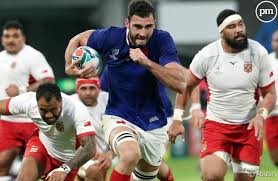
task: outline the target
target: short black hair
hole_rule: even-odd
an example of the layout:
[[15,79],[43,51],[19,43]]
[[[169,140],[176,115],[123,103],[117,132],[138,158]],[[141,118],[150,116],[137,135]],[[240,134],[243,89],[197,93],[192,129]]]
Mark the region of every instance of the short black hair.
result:
[[230,9],[226,9],[222,11],[218,14],[216,21],[217,22],[217,26],[218,26],[229,16],[235,14],[240,14],[238,12]]
[[18,20],[9,20],[5,22],[2,27],[2,31],[14,28],[14,29],[18,29],[21,30],[22,34],[25,36],[24,28],[22,23]]
[[45,98],[45,99],[48,103],[52,98],[53,97],[54,97],[59,101],[63,100],[62,99],[61,92],[59,88],[56,84],[50,83],[45,83],[39,86],[37,91],[36,94],[36,100],[38,101],[41,97]]
[[146,0],[134,0],[130,2],[128,6],[128,19],[130,20],[133,15],[136,15],[143,18],[148,17],[152,14],[155,19],[155,10],[150,2]]

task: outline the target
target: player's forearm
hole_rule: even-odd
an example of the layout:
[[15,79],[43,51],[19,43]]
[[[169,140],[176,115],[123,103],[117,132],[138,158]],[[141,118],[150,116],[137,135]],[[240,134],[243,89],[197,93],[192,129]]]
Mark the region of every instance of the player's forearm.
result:
[[55,79],[53,78],[46,78],[44,79],[38,80],[38,81],[34,83],[27,87],[27,91],[31,91],[35,92],[41,84],[48,83],[55,83]]
[[95,141],[91,135],[90,137],[92,138],[85,138],[87,139],[86,143],[87,142],[82,148],[78,150],[74,158],[73,158],[67,162],[65,164],[71,168],[71,170],[75,168],[79,168],[80,167],[93,157],[95,155],[96,151]]
[[181,66],[177,64],[173,66],[169,67],[162,66],[154,62],[150,61],[152,63],[147,64],[147,66],[146,66],[153,74],[155,76],[165,85],[175,91],[179,93],[182,93],[185,89],[186,85],[185,80],[185,74],[184,70]]
[[276,95],[275,91],[273,92],[269,92],[263,97],[263,101],[261,103],[260,107],[263,108],[267,109],[269,113],[270,112],[273,110],[273,109],[275,105],[276,101]]
[[192,104],[196,104],[200,103],[200,93],[199,86],[196,86],[192,91],[190,96]]
[[1,100],[0,103],[0,115],[11,115],[9,111],[8,110],[8,104],[9,100],[7,99],[3,100]]

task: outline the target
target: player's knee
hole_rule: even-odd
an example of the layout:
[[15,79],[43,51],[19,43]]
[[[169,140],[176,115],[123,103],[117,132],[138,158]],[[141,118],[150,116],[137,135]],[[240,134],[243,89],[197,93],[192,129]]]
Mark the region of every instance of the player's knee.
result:
[[120,162],[121,162],[128,166],[129,167],[135,167],[139,161],[140,159],[140,151],[139,146],[135,145],[129,145],[131,146],[126,145],[129,146],[126,149],[122,150],[121,151],[119,155]]
[[222,181],[224,179],[224,175],[223,175],[218,172],[204,172],[202,175],[202,180],[205,181]]

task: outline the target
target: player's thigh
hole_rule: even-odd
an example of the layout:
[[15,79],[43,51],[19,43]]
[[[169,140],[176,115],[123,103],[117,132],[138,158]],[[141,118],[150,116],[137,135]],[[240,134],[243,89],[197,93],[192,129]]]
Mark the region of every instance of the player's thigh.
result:
[[102,125],[105,136],[106,141],[115,153],[120,155],[121,158],[121,153],[129,152],[130,151],[134,151],[139,152],[140,148],[139,147],[137,139],[137,135],[130,126],[126,123],[127,121],[121,118],[116,116],[104,115],[102,118]]
[[43,171],[44,169],[42,165],[39,161],[32,157],[24,157],[22,163],[20,171],[17,177],[16,181],[35,181],[40,178],[43,174]]
[[146,162],[151,165],[159,167],[161,163],[163,154],[164,154],[166,149],[165,144],[166,144],[168,135],[167,136],[166,130],[163,126],[162,128],[158,128],[150,131],[139,131],[139,141],[142,157],[144,160]]
[[258,171],[259,167],[255,165],[250,164],[245,162],[243,162],[237,159],[233,158],[232,161],[232,166],[234,174],[234,181],[251,181],[255,180],[256,172]]
[[212,154],[211,155],[207,155],[202,158],[201,158],[200,162],[201,170],[201,174],[204,181],[209,180],[220,180],[224,179],[225,173],[226,175],[227,169],[228,167],[226,162],[223,159],[216,155]]

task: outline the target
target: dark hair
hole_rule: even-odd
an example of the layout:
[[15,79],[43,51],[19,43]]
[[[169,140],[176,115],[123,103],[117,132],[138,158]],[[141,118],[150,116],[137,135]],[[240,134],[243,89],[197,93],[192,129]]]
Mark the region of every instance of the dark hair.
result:
[[51,83],[46,83],[44,84],[43,84],[39,86],[37,91],[36,94],[36,100],[38,101],[41,97],[46,98],[44,99],[48,102],[50,101],[52,97],[54,97],[59,101],[63,100],[62,99],[61,94],[59,87],[55,84]]
[[2,31],[14,28],[14,29],[18,29],[21,30],[22,34],[25,36],[24,28],[22,24],[22,23],[17,20],[8,20],[10,21],[6,21],[3,26],[2,29]]
[[150,2],[146,0],[134,0],[130,2],[128,6],[128,19],[130,20],[133,15],[136,15],[143,18],[148,17],[152,14],[155,19],[155,10]]
[[218,15],[216,20],[217,24],[218,27],[225,19],[226,18],[231,15],[235,14],[239,14],[239,13],[233,10],[228,9],[224,9],[226,10],[221,11]]

